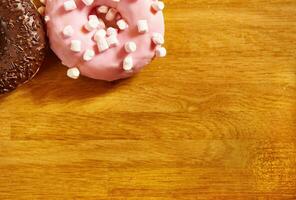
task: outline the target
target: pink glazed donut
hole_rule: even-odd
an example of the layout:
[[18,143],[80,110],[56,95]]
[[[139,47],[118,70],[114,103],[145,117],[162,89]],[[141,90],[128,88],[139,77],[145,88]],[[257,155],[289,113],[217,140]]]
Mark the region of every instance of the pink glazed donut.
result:
[[129,77],[138,72],[155,57],[164,57],[166,54],[166,49],[162,46],[164,43],[164,19],[162,11],[164,7],[164,2],[156,0],[47,0],[46,4],[45,19],[51,48],[61,60],[63,64],[70,68],[66,74],[71,78],[77,79],[80,74],[91,78],[110,81]]

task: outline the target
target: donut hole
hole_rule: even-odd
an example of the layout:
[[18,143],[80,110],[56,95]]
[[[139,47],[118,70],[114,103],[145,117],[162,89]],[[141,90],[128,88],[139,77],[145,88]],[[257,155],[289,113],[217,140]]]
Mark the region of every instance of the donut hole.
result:
[[[110,7],[108,7],[108,13],[110,9],[111,9],[116,12],[113,17],[112,20],[108,19],[106,19],[107,13],[100,13],[97,9],[103,5],[100,5],[96,7],[88,14],[91,15],[95,15],[104,22],[104,23],[106,27],[105,29],[108,29],[110,27],[117,29],[119,29],[117,23],[118,20],[122,19],[122,16],[119,11],[114,8]],[[104,4],[103,6],[105,6]]]

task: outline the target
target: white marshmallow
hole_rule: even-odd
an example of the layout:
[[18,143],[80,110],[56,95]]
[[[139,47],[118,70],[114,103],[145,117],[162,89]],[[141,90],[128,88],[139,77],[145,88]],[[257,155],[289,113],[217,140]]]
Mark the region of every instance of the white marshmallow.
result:
[[78,79],[80,75],[80,72],[78,68],[74,67],[75,68],[71,68],[67,70],[67,76],[70,78],[74,79]]
[[95,15],[89,15],[88,18],[88,20],[97,20],[99,18]]
[[122,19],[121,18],[118,22],[117,20],[117,26],[118,26],[120,30],[124,30],[129,27],[128,26],[128,25],[126,21]]
[[117,10],[113,8],[110,8],[107,13],[105,17],[105,18],[107,21],[111,21],[114,20],[117,13]]
[[106,28],[106,26],[103,20],[99,18],[95,15],[89,15],[89,20],[94,21],[92,22],[98,23],[98,27],[96,27],[102,29]]
[[135,42],[127,42],[124,47],[125,47],[126,52],[129,53],[135,52],[137,50],[137,46]]
[[71,40],[71,45],[70,49],[74,52],[80,52],[81,50],[81,41],[79,40]]
[[89,49],[87,49],[84,54],[83,56],[83,60],[85,61],[89,61],[92,60],[93,56],[94,58],[95,52],[93,50]]
[[89,18],[88,22],[84,25],[86,26],[84,26],[86,30],[91,31],[95,29],[99,26],[100,23],[99,20],[96,15],[90,15]]
[[76,4],[74,0],[68,0],[64,2],[64,8],[66,11],[70,11],[76,9],[77,8]]
[[108,38],[107,36],[107,40],[109,47],[113,47],[118,45],[119,43],[118,38],[117,40],[117,35],[113,34],[114,35],[110,35]]
[[104,38],[106,35],[106,31],[103,29],[101,29],[97,31],[96,32],[94,36],[94,40],[97,42],[101,39],[99,38]]
[[108,36],[113,35],[117,35],[118,34],[117,29],[113,28],[114,27],[111,27],[107,28],[107,34]]
[[105,37],[99,37],[97,43],[98,48],[99,52],[101,52],[106,51],[109,47],[108,43]]
[[73,36],[74,32],[74,30],[71,25],[66,26],[63,30],[63,34],[65,37],[69,37]]
[[108,11],[109,10],[108,6],[103,5],[97,8],[97,13],[100,14],[101,13],[102,14],[106,14]]
[[45,23],[46,22],[50,21],[50,18],[47,14],[44,18]]
[[156,48],[156,57],[165,57],[167,53],[167,50],[163,47],[159,46],[157,47]]
[[94,1],[95,0],[82,0],[83,2],[86,6],[90,6]]
[[130,55],[126,57],[125,58],[123,62],[123,69],[126,71],[130,71],[133,67],[133,60],[131,56]]
[[152,38],[153,43],[157,45],[163,45],[164,43],[164,38],[162,34],[158,33],[153,33]]
[[141,34],[142,33],[148,32],[149,29],[147,20],[138,20],[137,24],[138,28],[138,30]]
[[163,10],[165,6],[163,2],[161,1],[156,1],[152,3],[152,8],[156,11],[162,11]]

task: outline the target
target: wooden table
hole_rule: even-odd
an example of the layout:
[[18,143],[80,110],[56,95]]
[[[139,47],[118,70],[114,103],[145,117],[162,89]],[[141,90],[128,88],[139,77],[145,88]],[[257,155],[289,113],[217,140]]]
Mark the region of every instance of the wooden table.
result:
[[167,30],[166,45],[169,53],[166,58],[153,61],[143,72],[131,79],[109,83],[82,78],[78,80],[70,80],[65,76],[66,68],[50,53],[42,70],[34,80],[8,95],[2,96],[0,102],[0,199],[143,199],[296,199],[296,0],[195,0],[191,1],[179,0],[167,0],[165,13]]

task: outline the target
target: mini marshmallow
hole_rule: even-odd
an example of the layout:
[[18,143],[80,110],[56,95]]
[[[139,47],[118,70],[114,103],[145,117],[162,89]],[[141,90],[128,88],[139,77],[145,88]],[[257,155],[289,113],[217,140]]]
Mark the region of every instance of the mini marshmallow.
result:
[[129,27],[128,26],[128,25],[126,21],[122,19],[121,18],[118,22],[117,20],[117,26],[118,26],[120,30],[124,30]]
[[94,1],[95,0],[82,0],[82,1],[86,6],[90,6]]
[[164,44],[164,38],[162,34],[158,33],[153,33],[152,38],[153,43],[157,45],[160,45]]
[[44,18],[45,23],[46,22],[50,21],[50,18],[47,14]]
[[67,70],[67,76],[70,78],[74,79],[78,79],[80,75],[80,72],[78,68],[74,67],[75,68],[71,68]]
[[135,52],[137,50],[137,46],[135,42],[127,42],[124,47],[125,47],[126,52],[129,53]]
[[148,31],[149,27],[148,29],[148,24],[147,20],[138,20],[137,24],[139,33],[143,33],[148,32]]
[[110,8],[107,13],[105,17],[105,18],[107,21],[111,21],[115,19],[117,12],[117,10],[113,8]]
[[156,11],[162,11],[163,10],[165,6],[163,2],[161,1],[156,1],[152,3],[152,8]]
[[101,29],[105,29],[106,27],[106,26],[103,20],[99,18],[95,15],[89,15],[89,20],[94,21],[96,23],[98,23],[98,27],[97,28]]
[[74,0],[68,0],[64,2],[64,8],[66,11],[70,11],[76,9],[77,8],[76,4]]
[[97,20],[99,18],[95,15],[89,15],[88,18],[88,20]]
[[125,58],[123,62],[123,69],[126,71],[130,71],[133,67],[133,60],[131,56],[130,55],[126,57]]
[[87,49],[89,50],[86,50],[83,56],[83,60],[85,61],[89,61],[92,60],[93,56],[94,58],[95,52],[93,50]]
[[117,40],[117,35],[113,34],[114,35],[110,35],[108,38],[107,36],[107,40],[109,47],[113,47],[118,45],[119,43],[118,38]]
[[99,26],[100,23],[99,20],[96,15],[90,15],[89,18],[88,22],[84,25],[86,26],[84,26],[86,30],[91,31],[95,29]]
[[74,30],[71,25],[66,26],[63,30],[63,34],[65,37],[69,37],[73,36],[74,32]]
[[96,32],[94,36],[94,40],[97,42],[101,39],[99,38],[104,38],[106,35],[106,31],[103,29],[101,29],[97,31]]
[[107,34],[108,36],[113,35],[117,35],[118,33],[116,29],[112,27],[108,27],[110,28],[107,28]]
[[156,48],[156,57],[165,57],[167,53],[167,50],[163,47],[159,46],[157,47]]
[[74,52],[80,52],[81,50],[81,41],[79,40],[71,40],[71,45],[70,49]]
[[100,14],[106,14],[107,13],[109,9],[108,6],[103,5],[97,8],[97,13]]
[[106,51],[109,47],[108,43],[105,37],[99,37],[97,43],[98,48],[99,52],[101,52]]

